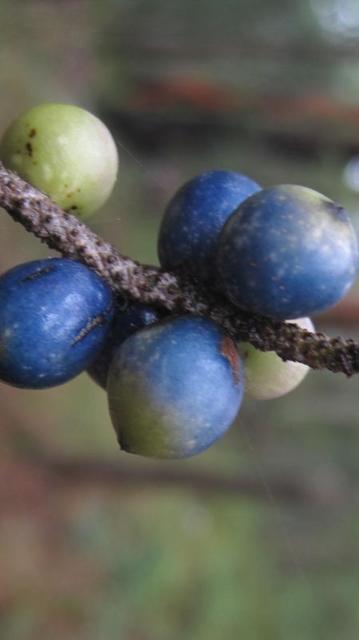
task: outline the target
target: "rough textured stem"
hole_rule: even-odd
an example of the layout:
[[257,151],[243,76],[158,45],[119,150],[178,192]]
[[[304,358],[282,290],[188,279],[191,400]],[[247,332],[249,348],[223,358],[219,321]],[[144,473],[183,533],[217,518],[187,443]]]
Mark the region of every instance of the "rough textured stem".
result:
[[115,292],[124,294],[131,299],[157,305],[170,313],[193,313],[208,316],[221,325],[234,338],[251,342],[254,346],[263,350],[274,350],[285,360],[295,360],[306,364],[315,369],[328,369],[333,372],[342,372],[349,376],[359,372],[359,345],[352,339],[330,338],[320,333],[312,334],[293,325],[250,314],[240,310],[225,300],[220,293],[206,290],[199,284],[185,275],[165,272],[155,267],[142,265],[122,255],[109,243],[103,240],[75,217],[63,211],[45,195],[8,170],[0,162],[0,204],[15,221],[19,222],[42,241],[65,256],[79,260],[97,271],[109,284]]

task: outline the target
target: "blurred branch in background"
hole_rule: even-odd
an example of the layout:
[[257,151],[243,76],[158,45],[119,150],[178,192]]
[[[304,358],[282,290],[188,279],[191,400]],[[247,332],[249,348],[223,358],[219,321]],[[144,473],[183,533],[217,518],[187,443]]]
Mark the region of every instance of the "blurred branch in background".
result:
[[92,488],[113,489],[117,491],[126,491],[146,487],[175,488],[201,494],[225,494],[244,499],[268,500],[268,485],[275,500],[282,503],[332,508],[341,508],[354,499],[356,493],[355,489],[338,469],[334,469],[325,464],[316,468],[309,478],[306,471],[280,469],[266,475],[266,484],[258,474],[243,471],[237,474],[214,473],[209,471],[180,471],[156,464],[156,466],[133,465],[113,460],[82,456],[70,456],[48,450],[37,437],[12,420],[8,430],[7,439],[8,455],[3,459],[0,472],[0,510],[7,502],[13,504],[34,494],[41,494],[51,488],[59,490],[77,490],[82,486],[88,490]]
[[[357,42],[341,43],[332,42],[328,43],[323,42],[319,43],[292,42],[288,43],[269,40],[246,40],[242,35],[240,43],[234,43],[226,44],[222,41],[213,51],[213,44],[209,41],[201,43],[191,42],[190,46],[184,48],[180,42],[163,38],[152,40],[140,39],[122,40],[118,50],[119,54],[130,55],[157,56],[162,59],[175,58],[194,60],[203,57],[207,59],[213,54],[217,60],[224,59],[241,60],[245,57],[254,58],[276,58],[288,60],[292,57],[307,62],[318,64],[341,60],[352,60],[356,61],[359,57],[359,48]],[[107,34],[110,39],[109,43],[111,46],[111,34]],[[112,38],[116,38],[113,33]]]
[[283,93],[258,93],[251,91],[242,92],[198,76],[176,74],[167,78],[138,78],[125,104],[103,108],[105,118],[120,135],[139,148],[155,150],[182,136],[191,141],[190,145],[220,138],[225,139],[236,133],[243,140],[258,142],[281,154],[305,158],[320,158],[323,151],[336,153],[346,160],[359,152],[359,107],[336,100],[325,94],[311,92],[299,96]]
[[[53,485],[58,489],[77,489],[84,486],[89,490],[93,487],[98,488],[110,488],[122,491],[146,487],[175,488],[201,494],[229,494],[244,499],[268,500],[267,491],[260,478],[253,474],[245,473],[229,476],[217,473],[191,471],[187,472],[162,469],[158,466],[151,468],[140,466],[131,466],[118,462],[93,458],[62,456],[57,454],[41,453],[24,460],[8,460],[3,464],[0,474],[1,481],[0,504],[5,500],[12,501],[12,478],[17,478],[22,487],[16,486],[16,490],[26,496],[29,482],[49,487]],[[345,505],[353,499],[354,491],[339,473],[329,469],[323,465],[323,469],[316,469],[315,480],[310,482],[306,473],[299,474],[280,471],[266,478],[272,494],[277,501],[294,505],[302,504],[333,508]]]
[[330,326],[333,325],[343,327],[359,327],[359,301],[357,296],[350,296],[335,307],[325,313],[323,313],[318,317],[319,323]]
[[[333,509],[342,508],[356,500],[358,488],[339,466],[334,466],[326,461],[318,462],[308,475],[307,461],[300,465],[291,463],[275,469],[269,467],[259,474],[254,470],[245,469],[237,473],[212,472],[208,470],[176,469],[176,464],[149,460],[145,465],[142,460],[134,464],[132,455],[131,462],[85,455],[70,455],[55,450],[35,430],[32,425],[25,426],[23,414],[17,412],[14,406],[6,406],[6,417],[1,426],[1,446],[4,453],[0,470],[0,510],[7,504],[16,506],[19,502],[26,501],[53,489],[60,490],[94,489],[126,491],[142,488],[156,487],[160,489],[171,487],[200,494],[225,495],[268,502],[268,487],[273,498],[280,503]],[[288,450],[287,460],[291,460],[291,454]]]

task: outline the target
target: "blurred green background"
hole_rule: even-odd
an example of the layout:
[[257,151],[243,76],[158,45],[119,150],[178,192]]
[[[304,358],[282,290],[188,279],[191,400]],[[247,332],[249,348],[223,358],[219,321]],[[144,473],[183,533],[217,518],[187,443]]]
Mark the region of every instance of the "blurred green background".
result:
[[[245,400],[237,425],[210,451],[187,461],[165,463],[128,456],[118,450],[107,410],[105,394],[84,375],[57,389],[34,393],[0,386],[0,640],[37,640],[41,634],[52,640],[216,640],[220,638],[256,640],[355,640],[359,635],[359,454],[358,379],[312,371],[299,389],[283,399],[262,403]],[[347,206],[359,230],[359,6],[356,0],[180,0],[28,0],[0,0],[0,131],[20,112],[44,100],[76,103],[104,118],[119,144],[121,165],[118,184],[109,203],[89,224],[123,252],[142,261],[156,263],[156,237],[163,209],[176,188],[192,175],[210,168],[227,168],[246,173],[265,186],[288,182],[312,187]],[[51,253],[1,211],[0,269]],[[358,287],[338,310],[316,321],[318,329],[359,338]]]

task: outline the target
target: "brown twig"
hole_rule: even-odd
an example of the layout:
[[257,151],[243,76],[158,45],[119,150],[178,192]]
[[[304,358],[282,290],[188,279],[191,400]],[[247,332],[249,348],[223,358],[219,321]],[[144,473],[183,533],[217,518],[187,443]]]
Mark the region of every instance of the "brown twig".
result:
[[276,321],[242,311],[228,302],[218,293],[206,290],[199,284],[180,274],[169,273],[152,266],[142,265],[122,255],[109,243],[103,240],[75,217],[63,211],[45,195],[8,170],[0,162],[0,204],[13,218],[50,247],[67,257],[79,260],[97,271],[109,284],[115,292],[124,294],[131,299],[160,306],[169,313],[190,313],[208,316],[223,327],[231,336],[239,340],[247,340],[261,350],[274,350],[285,360],[293,360],[304,363],[315,369],[328,369],[334,372],[342,372],[349,376],[359,372],[359,345],[352,339],[330,338],[320,333],[311,333],[300,329],[295,325]]

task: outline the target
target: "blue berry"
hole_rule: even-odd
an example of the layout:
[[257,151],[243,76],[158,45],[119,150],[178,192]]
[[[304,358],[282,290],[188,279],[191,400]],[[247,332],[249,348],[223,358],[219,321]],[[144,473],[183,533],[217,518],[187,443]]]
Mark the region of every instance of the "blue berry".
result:
[[357,240],[347,212],[340,206],[319,193],[307,188],[293,185],[281,185],[264,190],[252,196],[243,203],[227,222],[219,238],[217,257],[217,265],[219,280],[225,293],[232,302],[242,308],[278,319],[288,319],[308,316],[332,306],[344,296],[352,284],[357,272],[358,260]]
[[88,367],[97,354],[103,343],[112,318],[113,306],[112,292],[105,282],[93,271],[80,263],[69,259],[55,258],[27,262],[16,267],[0,276],[0,379],[14,386],[37,389],[58,385],[72,378]]
[[202,174],[185,183],[176,193],[166,208],[159,235],[158,248],[159,259],[162,267],[169,270],[181,268],[187,269],[194,275],[204,280],[211,278],[213,273],[213,263],[218,236],[227,219],[244,200],[260,189],[259,185],[247,177],[233,171],[213,170]]
[[110,413],[121,447],[128,452],[159,458],[180,458],[194,455],[207,448],[223,434],[234,420],[241,404],[243,389],[243,368],[233,341],[223,333],[218,326],[208,319],[192,316],[184,316],[162,322],[139,331],[128,338],[116,352],[111,364],[108,377],[108,393]]
[[101,387],[106,388],[108,371],[111,360],[116,349],[133,333],[147,326],[159,321],[159,314],[153,307],[139,303],[135,303],[124,311],[118,310],[115,314],[110,330],[103,348],[89,369],[88,372],[94,381],[98,383]]

